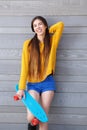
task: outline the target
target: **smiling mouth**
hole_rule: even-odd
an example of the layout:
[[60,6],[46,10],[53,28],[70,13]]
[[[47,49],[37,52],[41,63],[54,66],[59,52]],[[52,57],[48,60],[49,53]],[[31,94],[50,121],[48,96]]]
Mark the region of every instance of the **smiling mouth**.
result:
[[37,33],[42,33],[42,30],[37,30]]

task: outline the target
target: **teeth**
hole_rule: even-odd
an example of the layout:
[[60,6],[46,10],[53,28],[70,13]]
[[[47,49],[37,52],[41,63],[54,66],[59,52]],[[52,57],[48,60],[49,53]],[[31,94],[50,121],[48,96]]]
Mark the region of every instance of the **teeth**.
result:
[[38,32],[42,32],[42,30],[38,30]]

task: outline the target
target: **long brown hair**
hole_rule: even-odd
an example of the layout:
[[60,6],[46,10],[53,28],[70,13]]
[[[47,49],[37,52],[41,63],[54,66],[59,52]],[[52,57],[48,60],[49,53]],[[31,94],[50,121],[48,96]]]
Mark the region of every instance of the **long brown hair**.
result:
[[[29,72],[30,76],[36,74],[34,75],[40,76],[41,70],[41,57],[39,45],[40,43],[39,39],[37,38],[37,34],[35,34],[33,38],[31,40],[28,47],[29,47],[30,52],[28,53],[30,53],[29,68]],[[46,30],[44,40],[44,46],[43,53],[44,63],[44,67],[45,69],[47,64],[50,51],[50,37],[47,21],[41,16],[37,16],[32,20],[31,25],[32,31],[34,32],[33,26],[33,22],[37,19],[41,20],[46,27],[47,27]]]

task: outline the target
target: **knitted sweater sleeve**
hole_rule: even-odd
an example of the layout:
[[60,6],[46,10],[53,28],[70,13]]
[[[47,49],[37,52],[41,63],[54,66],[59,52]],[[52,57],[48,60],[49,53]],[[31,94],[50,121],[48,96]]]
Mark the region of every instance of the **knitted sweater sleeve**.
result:
[[22,90],[26,89],[26,84],[28,72],[28,67],[29,69],[28,64],[28,59],[29,61],[28,52],[28,46],[29,40],[26,40],[23,45],[22,53],[21,64],[21,71],[19,83],[19,89],[23,89]]
[[57,47],[62,34],[64,28],[64,24],[61,20],[60,22],[58,22],[50,27],[49,29],[49,33],[53,34],[52,35],[52,43],[56,44],[55,45],[55,47]]

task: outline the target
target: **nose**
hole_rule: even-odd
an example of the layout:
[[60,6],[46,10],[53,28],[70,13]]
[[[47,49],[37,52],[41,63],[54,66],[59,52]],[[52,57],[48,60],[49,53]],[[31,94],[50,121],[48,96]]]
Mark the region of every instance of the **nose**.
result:
[[37,29],[38,28],[41,26],[37,25]]

